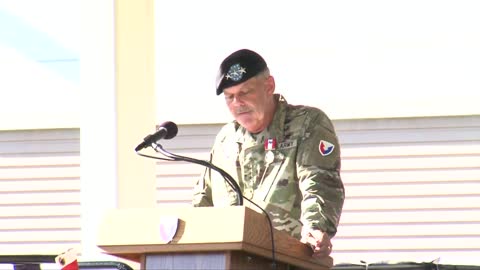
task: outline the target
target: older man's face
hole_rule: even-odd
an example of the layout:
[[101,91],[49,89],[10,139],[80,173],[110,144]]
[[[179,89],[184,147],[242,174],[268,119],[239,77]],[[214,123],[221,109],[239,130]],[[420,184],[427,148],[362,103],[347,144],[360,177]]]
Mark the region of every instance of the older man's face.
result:
[[269,78],[261,77],[254,77],[240,84],[224,89],[224,94],[227,106],[237,122],[252,133],[256,133],[260,132],[268,126],[273,116],[273,104],[274,81],[272,76],[267,77]]

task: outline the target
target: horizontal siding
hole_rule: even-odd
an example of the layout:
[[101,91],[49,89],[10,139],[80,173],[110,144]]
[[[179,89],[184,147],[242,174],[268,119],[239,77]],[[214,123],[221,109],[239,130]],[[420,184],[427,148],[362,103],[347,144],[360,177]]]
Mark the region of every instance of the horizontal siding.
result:
[[[9,244],[22,243],[44,243],[52,241],[52,236],[54,236],[55,242],[73,242],[78,241],[80,234],[79,228],[73,229],[58,229],[60,228],[45,229],[23,230],[18,234],[19,230],[15,228],[10,231],[6,230],[0,232],[0,238],[2,241],[9,242]],[[54,235],[50,234],[54,232]]]
[[368,230],[368,225],[381,225],[388,224],[404,226],[411,224],[440,224],[457,223],[461,224],[468,223],[480,223],[480,215],[478,215],[478,209],[452,208],[450,209],[389,209],[383,210],[369,209],[369,213],[365,213],[365,210],[345,210],[343,213],[341,223],[342,226],[353,226],[362,225],[364,230]]
[[395,236],[396,237],[433,237],[443,235],[445,231],[458,231],[458,236],[467,237],[478,237],[478,222],[471,221],[464,223],[454,223],[450,220],[450,221],[439,224],[439,226],[432,226],[433,222],[427,223],[408,223],[404,224],[400,223],[384,223],[376,224],[370,223],[370,226],[366,227],[361,224],[351,224],[342,226],[342,234],[345,239],[352,239],[358,237],[364,237],[365,235],[369,235],[373,238],[382,238]]
[[[189,205],[193,194],[192,188],[198,177],[204,169],[202,166],[185,162],[158,161],[156,166],[157,170],[157,204],[162,206],[169,205]],[[162,141],[162,145],[164,149],[173,153],[202,160],[207,160],[209,155],[210,148],[213,144],[215,136],[222,126],[219,125],[190,125],[186,126],[180,126],[177,135],[174,139]]]
[[439,168],[433,169],[431,168],[427,170],[420,169],[412,170],[414,169],[400,171],[396,170],[394,174],[391,170],[379,170],[375,171],[371,170],[343,171],[342,176],[343,181],[351,186],[358,185],[365,185],[379,183],[398,183],[421,182],[425,183],[434,182],[434,183],[449,182],[453,181],[457,183],[466,182],[473,182],[478,181],[478,177],[480,174],[480,168],[455,169],[447,168]]
[[479,158],[478,156],[451,156],[447,154],[443,156],[427,157],[422,157],[408,156],[400,158],[401,157],[383,157],[385,158],[377,157],[352,160],[347,158],[342,165],[346,171],[353,170],[357,171],[370,170],[370,166],[374,163],[377,170],[399,170],[406,169],[411,170],[440,169],[444,168],[459,169],[470,168],[474,169],[478,166]]
[[78,231],[78,226],[80,223],[80,217],[78,216],[59,215],[55,216],[47,215],[48,219],[47,218],[39,219],[38,216],[22,215],[22,218],[13,219],[6,219],[1,222],[0,229],[7,231],[12,231],[12,227],[15,230],[29,231],[38,230],[44,231],[53,230],[69,230]]
[[361,260],[370,262],[407,260],[412,261],[426,260],[432,261],[440,257],[460,263],[480,263],[475,257],[466,257],[461,254],[480,254],[480,160],[480,116],[466,117],[403,119],[366,120],[358,121],[354,124],[348,121],[338,121],[336,125],[342,146],[342,176],[346,186],[346,199],[340,227],[337,235],[334,240],[335,249],[333,255],[337,262],[357,262]]
[[74,246],[78,246],[81,242],[80,197],[80,160],[79,129],[60,129],[58,130],[38,130],[0,131],[0,251],[1,255],[12,254],[58,254]]
[[80,184],[78,179],[61,178],[63,179],[56,179],[49,182],[53,185],[49,186],[45,185],[42,181],[30,180],[26,180],[22,179],[22,181],[18,180],[7,180],[0,182],[0,190],[7,192],[15,193],[20,191],[25,192],[25,191],[34,192],[45,192],[49,191],[54,192],[70,191],[77,192],[80,188]]
[[63,252],[68,249],[67,247],[78,246],[78,240],[72,241],[68,241],[54,240],[57,238],[53,238],[54,241],[30,242],[32,241],[9,243],[7,248],[1,248],[2,255],[10,255],[31,254],[35,255],[41,253],[41,255],[54,255],[59,254]]
[[34,218],[40,222],[44,219],[60,217],[80,217],[80,204],[77,202],[73,203],[47,204],[40,202],[31,205],[19,204],[15,204],[1,205],[2,209],[0,213],[0,219],[2,219],[2,224],[7,224],[7,222],[3,223],[4,220],[17,218],[22,221],[25,218]]
[[[337,263],[349,263],[391,261],[432,261],[440,257],[446,262],[480,264],[480,170],[480,116],[457,117],[339,120],[334,122],[342,148],[342,176],[346,189],[346,200],[338,232],[333,241],[335,249],[332,255]],[[199,166],[182,162],[159,161],[157,168],[157,205],[189,205],[192,194],[192,187],[203,169]],[[165,141],[164,147],[175,153],[205,160],[221,125],[197,126],[179,126],[179,135],[171,141]]]

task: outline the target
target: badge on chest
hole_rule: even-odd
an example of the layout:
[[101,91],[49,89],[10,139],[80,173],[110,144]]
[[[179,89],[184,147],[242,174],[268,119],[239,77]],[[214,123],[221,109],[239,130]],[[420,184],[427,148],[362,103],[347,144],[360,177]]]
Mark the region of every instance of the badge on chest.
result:
[[272,163],[274,161],[275,155],[272,151],[276,150],[277,144],[277,142],[275,138],[269,138],[264,141],[265,155],[265,162],[268,164]]

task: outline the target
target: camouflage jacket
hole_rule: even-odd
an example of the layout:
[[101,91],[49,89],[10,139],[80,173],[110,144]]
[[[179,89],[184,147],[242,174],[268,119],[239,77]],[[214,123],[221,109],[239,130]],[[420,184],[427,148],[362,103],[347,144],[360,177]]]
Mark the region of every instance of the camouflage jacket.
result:
[[[337,137],[330,119],[320,110],[312,107],[289,105],[281,95],[274,95],[279,100],[273,121],[267,129],[258,134],[250,134],[235,121],[224,126],[217,136],[210,154],[210,161],[230,174],[238,183],[245,197],[255,202],[268,212],[276,229],[289,232],[293,237],[300,239],[302,225],[327,232],[331,236],[335,235],[344,202],[344,188],[340,175],[340,149]],[[194,188],[193,206],[218,206],[235,205],[236,195],[220,174],[207,168]],[[244,204],[258,211],[252,206],[245,199]]]

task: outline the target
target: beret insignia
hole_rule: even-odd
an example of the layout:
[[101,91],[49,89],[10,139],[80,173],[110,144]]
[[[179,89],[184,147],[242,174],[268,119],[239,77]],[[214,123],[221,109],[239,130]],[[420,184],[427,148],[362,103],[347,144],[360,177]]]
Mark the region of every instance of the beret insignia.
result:
[[237,62],[237,64],[232,65],[229,69],[226,76],[226,79],[230,79],[237,82],[238,80],[239,82],[242,78],[244,73],[246,73],[246,69],[241,66]]

